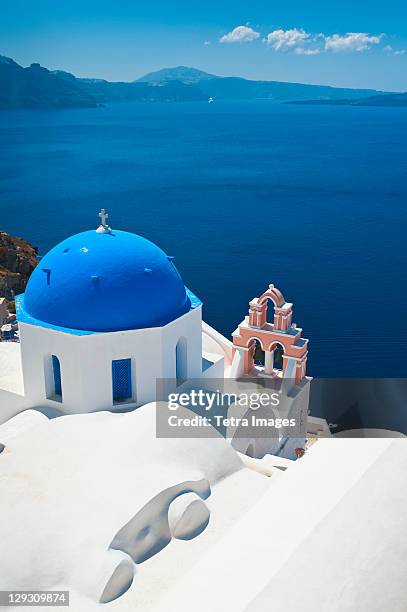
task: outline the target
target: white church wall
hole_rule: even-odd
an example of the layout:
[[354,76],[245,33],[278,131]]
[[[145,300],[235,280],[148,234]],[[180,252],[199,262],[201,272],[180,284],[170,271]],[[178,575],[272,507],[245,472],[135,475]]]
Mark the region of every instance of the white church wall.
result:
[[202,310],[199,306],[162,328],[162,366],[163,378],[177,379],[176,354],[177,343],[181,340],[184,346],[184,353],[183,357],[186,361],[185,378],[189,379],[194,378],[200,378],[202,374]]
[[[68,414],[106,410],[130,409],[154,400],[156,396],[156,378],[176,378],[176,347],[179,340],[183,339],[186,360],[185,373],[188,378],[200,378],[202,370],[201,308],[196,308],[164,327],[85,335],[81,336],[32,325],[21,323],[20,328],[22,363],[26,405],[31,408],[39,405],[53,407]],[[132,385],[132,397],[126,401],[115,404],[113,400],[112,379],[112,360],[131,359]],[[57,357],[60,362],[62,398],[55,395],[52,356]]]
[[62,408],[61,403],[51,399],[52,393],[52,385],[51,358],[54,354],[59,360],[61,369],[63,402],[66,407],[77,405],[81,396],[81,385],[82,381],[79,375],[81,356],[78,350],[78,345],[74,342],[78,337],[46,328],[42,328],[20,322],[20,335],[22,364],[25,394],[27,402],[31,406],[41,405]]
[[[84,364],[84,371],[93,371],[87,382],[85,391],[86,401],[91,402],[94,410],[129,409],[153,400],[156,392],[155,378],[161,375],[161,328],[153,328],[152,329],[132,330],[124,332],[114,332],[107,334],[97,334],[83,338],[86,351],[86,364]],[[112,376],[112,360],[131,359],[132,387],[132,398],[123,403],[114,404],[113,399]],[[97,396],[92,390],[98,385]]]
[[[155,376],[161,376],[161,337],[160,328],[78,336],[46,328],[21,324],[21,334],[24,381],[27,398],[31,406],[39,403],[60,408],[65,414],[127,408],[151,401],[155,395]],[[112,360],[129,358],[132,360],[132,381],[133,401],[114,405],[112,386]],[[62,403],[51,398],[52,378],[51,359],[52,354],[59,358],[61,371]]]

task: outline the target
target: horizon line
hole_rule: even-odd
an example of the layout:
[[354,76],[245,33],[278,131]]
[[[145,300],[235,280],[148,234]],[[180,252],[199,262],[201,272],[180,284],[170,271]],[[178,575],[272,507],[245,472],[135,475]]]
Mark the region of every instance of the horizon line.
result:
[[300,81],[291,81],[272,79],[257,79],[231,74],[215,74],[204,69],[193,66],[188,66],[184,64],[180,64],[175,66],[166,66],[148,71],[132,80],[111,80],[102,77],[88,76],[77,76],[74,72],[61,68],[57,68],[51,69],[37,61],[34,61],[25,66],[19,63],[11,57],[0,53],[0,56],[11,60],[23,68],[28,68],[34,64],[38,64],[51,72],[65,72],[71,74],[76,78],[81,79],[91,79],[115,83],[134,83],[141,80],[143,76],[166,70],[174,70],[180,68],[184,68],[201,71],[215,78],[234,78],[254,82],[271,82],[298,85],[306,85],[318,87],[329,87],[333,89],[341,89],[373,91],[388,93],[407,93],[407,89],[382,89],[374,87],[353,86],[341,85],[335,85],[319,82],[315,83]]

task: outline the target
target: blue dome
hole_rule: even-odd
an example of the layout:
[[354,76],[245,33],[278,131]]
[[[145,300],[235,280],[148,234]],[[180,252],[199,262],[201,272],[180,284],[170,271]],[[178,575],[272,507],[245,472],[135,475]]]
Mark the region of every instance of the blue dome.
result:
[[28,315],[45,323],[66,328],[99,332],[115,331],[162,326],[186,313],[191,306],[184,284],[176,268],[163,251],[151,242],[137,235],[123,231],[112,231],[108,233],[98,233],[93,230],[72,236],[55,247],[43,257],[29,279],[24,297],[24,309]]

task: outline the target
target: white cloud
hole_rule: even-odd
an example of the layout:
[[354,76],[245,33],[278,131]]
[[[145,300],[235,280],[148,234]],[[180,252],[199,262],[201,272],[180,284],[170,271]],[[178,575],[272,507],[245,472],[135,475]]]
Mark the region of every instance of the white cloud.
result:
[[220,38],[220,43],[250,42],[260,37],[260,33],[245,25],[240,25],[235,28],[230,32]]
[[336,34],[325,37],[325,50],[329,51],[329,50],[337,52],[344,51],[351,51],[362,52],[368,50],[374,45],[378,45],[381,41],[384,35],[383,34],[377,35],[372,35],[361,32],[350,32],[344,35]]
[[[310,33],[302,28],[292,28],[288,29],[277,29],[271,32],[262,40],[276,52],[291,52],[297,55],[314,56],[324,52],[364,52],[381,43],[386,34],[371,34],[363,32],[350,32],[343,34],[336,33],[329,35],[322,33]],[[240,25],[220,38],[220,43],[248,42],[260,38],[260,33],[249,26],[249,22],[245,25]],[[388,44],[384,49],[390,55],[403,55],[406,50],[395,50]]]
[[386,45],[383,49],[384,51],[390,55],[396,56],[405,55],[406,51],[403,49],[399,50],[395,50],[391,45]]
[[310,48],[298,47],[293,51],[298,55],[303,55],[310,56],[317,55],[321,53],[321,49],[317,48]]
[[311,35],[302,29],[293,28],[288,30],[279,29],[269,33],[264,41],[275,50],[278,51],[284,51],[293,50],[296,48],[301,48],[305,43],[311,39]]
[[207,46],[211,45],[211,41],[209,40],[205,40],[203,44],[205,45],[203,46]]

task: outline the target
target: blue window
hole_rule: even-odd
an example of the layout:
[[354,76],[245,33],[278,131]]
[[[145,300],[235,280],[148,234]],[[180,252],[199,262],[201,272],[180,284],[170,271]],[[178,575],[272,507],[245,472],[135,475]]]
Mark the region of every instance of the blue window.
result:
[[59,358],[52,354],[52,367],[53,373],[54,389],[54,393],[55,397],[62,400],[62,391],[61,370]]
[[112,376],[113,398],[114,403],[120,403],[132,398],[132,375],[131,358],[121,359],[112,361]]

